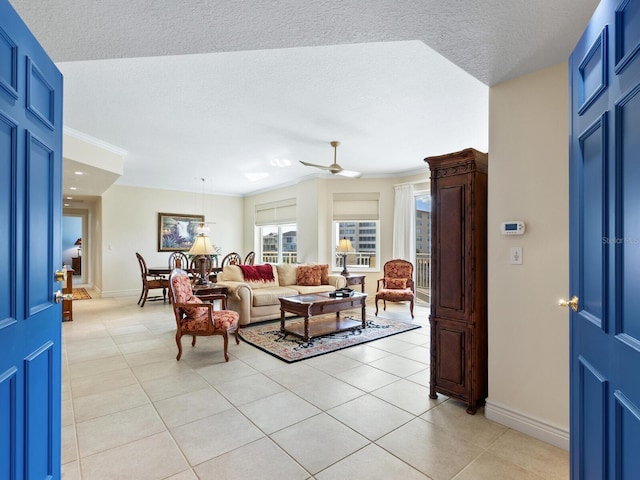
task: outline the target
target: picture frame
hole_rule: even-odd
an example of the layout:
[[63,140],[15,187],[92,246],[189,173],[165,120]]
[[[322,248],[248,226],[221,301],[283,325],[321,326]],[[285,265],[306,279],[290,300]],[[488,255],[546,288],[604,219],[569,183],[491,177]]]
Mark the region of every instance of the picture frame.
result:
[[160,212],[158,215],[158,252],[189,251],[192,246],[197,233],[196,230],[199,224],[204,223],[204,215],[169,213]]

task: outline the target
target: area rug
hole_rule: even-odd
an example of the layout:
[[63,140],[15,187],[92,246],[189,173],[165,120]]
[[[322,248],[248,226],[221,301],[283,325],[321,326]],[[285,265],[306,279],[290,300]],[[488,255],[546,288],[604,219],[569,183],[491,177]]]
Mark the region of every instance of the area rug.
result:
[[[422,327],[420,325],[377,317],[367,316],[366,328],[359,327],[349,331],[341,332],[313,338],[308,342],[293,334],[280,332],[280,320],[252,327],[240,328],[239,333],[240,337],[246,342],[288,363],[292,363],[379,339]],[[296,321],[303,322],[302,318],[287,319],[287,323]],[[312,321],[318,317],[312,317]]]
[[73,296],[73,300],[80,300],[91,299],[90,295],[85,288],[73,288],[72,291]]

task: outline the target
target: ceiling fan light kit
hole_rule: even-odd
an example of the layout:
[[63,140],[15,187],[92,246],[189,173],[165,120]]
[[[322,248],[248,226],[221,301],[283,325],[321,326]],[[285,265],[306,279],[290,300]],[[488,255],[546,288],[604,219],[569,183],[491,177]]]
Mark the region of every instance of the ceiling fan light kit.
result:
[[334,149],[334,160],[332,164],[328,166],[321,165],[300,161],[303,165],[317,168],[329,171],[333,175],[338,175],[352,178],[356,178],[362,176],[361,172],[343,169],[337,162],[337,148],[340,142],[336,141],[331,141],[330,144]]

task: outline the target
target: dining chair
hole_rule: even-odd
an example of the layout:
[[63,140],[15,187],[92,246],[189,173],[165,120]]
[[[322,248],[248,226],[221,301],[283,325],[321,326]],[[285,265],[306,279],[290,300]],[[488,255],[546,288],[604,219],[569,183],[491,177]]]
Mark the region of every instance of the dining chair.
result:
[[375,297],[375,302],[376,308],[375,315],[378,316],[378,301],[382,299],[384,311],[386,309],[386,302],[400,302],[409,301],[411,317],[414,318],[415,286],[413,279],[413,263],[400,259],[394,259],[385,263],[383,268],[384,278],[379,279],[377,283],[377,289]]
[[254,265],[255,259],[255,253],[256,252],[252,251],[245,256],[244,263],[246,265]]
[[169,268],[172,270],[176,268],[187,269],[189,266],[189,260],[187,256],[184,252],[179,251],[175,251],[169,255],[168,264]]
[[[219,335],[223,337],[224,343],[224,355],[225,361],[229,362],[228,349],[228,334],[235,334],[236,344],[239,344],[238,331],[239,313],[226,309],[226,294],[212,294],[199,298],[193,294],[192,286],[187,272],[181,269],[174,269],[169,277],[170,293],[177,328],[175,337],[178,350],[176,360],[180,360],[182,353],[181,337],[185,335],[192,336],[192,347],[195,347],[197,336],[206,336]],[[217,311],[213,306],[216,301],[220,301],[221,309]]]
[[[144,258],[136,251],[136,257],[137,257],[141,273],[142,285],[142,291],[138,303],[142,308],[147,300],[153,301],[162,298],[166,304],[166,295],[169,284],[168,279],[158,275],[150,275]],[[158,296],[148,297],[149,291],[152,289],[162,289],[162,297]]]
[[238,265],[242,264],[242,258],[239,254],[235,252],[231,252],[224,257],[221,263],[221,267],[224,267],[228,265]]

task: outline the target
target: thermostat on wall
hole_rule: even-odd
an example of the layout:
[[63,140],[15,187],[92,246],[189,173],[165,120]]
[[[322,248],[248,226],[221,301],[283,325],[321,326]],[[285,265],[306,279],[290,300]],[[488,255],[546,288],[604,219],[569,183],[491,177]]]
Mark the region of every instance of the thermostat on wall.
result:
[[502,223],[501,228],[501,233],[504,235],[521,235],[525,233],[525,223],[522,221],[508,221]]

